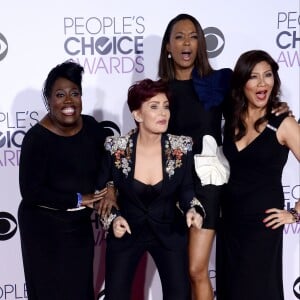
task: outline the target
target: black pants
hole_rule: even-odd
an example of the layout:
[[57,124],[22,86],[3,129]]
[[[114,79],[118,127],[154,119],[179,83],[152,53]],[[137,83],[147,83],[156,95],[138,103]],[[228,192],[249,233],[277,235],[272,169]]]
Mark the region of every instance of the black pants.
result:
[[154,239],[150,241],[138,242],[125,249],[114,249],[117,247],[110,247],[110,244],[108,240],[106,255],[106,266],[105,289],[105,300],[130,300],[132,284],[137,266],[141,258],[146,251],[148,251],[152,257],[158,270],[162,286],[164,300],[190,300],[190,287],[188,269],[188,258],[187,249],[184,247],[178,247],[178,249],[173,250],[169,250],[162,246],[160,244],[156,239]]

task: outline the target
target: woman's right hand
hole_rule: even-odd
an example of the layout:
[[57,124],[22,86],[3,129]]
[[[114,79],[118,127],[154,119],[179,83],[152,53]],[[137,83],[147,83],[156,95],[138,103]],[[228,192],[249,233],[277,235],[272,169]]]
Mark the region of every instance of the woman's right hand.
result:
[[107,187],[107,192],[101,200],[96,206],[95,208],[98,212],[99,215],[103,218],[108,217],[110,214],[113,206],[117,209],[118,209],[117,200],[116,189],[113,187],[109,187],[111,186]]
[[131,234],[131,231],[129,225],[126,220],[121,216],[119,216],[115,218],[113,222],[113,232],[115,236],[115,237],[119,238],[123,237],[126,232],[129,232],[127,233]]
[[82,201],[81,206],[86,206],[92,208],[92,209],[96,207],[94,206],[98,203],[103,199],[107,192],[107,188],[106,187],[100,191],[96,192],[98,193],[88,194],[83,194],[82,197]]

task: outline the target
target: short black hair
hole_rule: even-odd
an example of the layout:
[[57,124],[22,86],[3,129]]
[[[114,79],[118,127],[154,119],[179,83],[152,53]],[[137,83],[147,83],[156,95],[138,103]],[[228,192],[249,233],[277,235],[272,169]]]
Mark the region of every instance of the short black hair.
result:
[[58,78],[64,78],[76,84],[77,85],[81,95],[82,95],[82,75],[84,72],[84,68],[79,64],[71,60],[68,60],[58,65],[51,70],[48,75],[45,81],[44,86],[42,91],[45,105],[47,110],[49,111],[49,105],[48,100],[51,95],[53,86],[55,82]]

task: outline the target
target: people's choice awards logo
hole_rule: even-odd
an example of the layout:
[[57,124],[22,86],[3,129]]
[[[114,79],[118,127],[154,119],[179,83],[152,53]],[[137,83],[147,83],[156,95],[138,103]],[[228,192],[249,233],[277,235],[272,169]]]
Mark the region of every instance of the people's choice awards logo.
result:
[[208,27],[208,28],[203,29],[205,37],[207,46],[207,50],[208,58],[214,58],[218,56],[223,51],[225,44],[225,39],[224,35],[218,28],[214,27]]
[[299,12],[293,11],[281,11],[277,13],[277,20],[276,20],[278,32],[276,36],[276,44],[280,51],[277,61],[278,63],[283,65],[287,67],[300,67],[300,37],[299,33],[300,21],[300,16]]
[[8,43],[4,35],[0,33],[0,61],[4,59],[8,52]]
[[9,213],[7,212],[0,212],[0,241],[8,240],[9,239],[13,237],[17,230],[17,222],[15,217]]
[[38,112],[34,111],[24,111],[6,112],[0,111],[0,168],[5,167],[14,167],[19,166],[19,162],[22,142],[27,130],[37,123],[39,118]]
[[93,74],[99,73],[112,74],[120,74],[136,72],[141,74],[144,70],[143,43],[145,30],[144,17],[140,16],[129,16],[115,17],[107,16],[99,17],[94,16],[90,17],[64,17],[63,24],[63,30],[65,38],[64,43],[64,50],[71,59],[75,60],[83,66],[86,72]]

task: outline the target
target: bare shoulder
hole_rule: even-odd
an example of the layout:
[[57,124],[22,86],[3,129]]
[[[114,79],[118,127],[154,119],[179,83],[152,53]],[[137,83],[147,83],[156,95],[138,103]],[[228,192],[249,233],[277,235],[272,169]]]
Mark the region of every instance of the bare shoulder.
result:
[[280,143],[283,144],[287,145],[291,143],[292,141],[297,142],[299,143],[300,137],[300,124],[298,124],[295,118],[290,116],[287,116],[282,122],[279,127],[277,132],[277,136]]
[[300,124],[298,123],[297,122],[295,118],[291,116],[287,116],[282,122],[279,127],[278,130],[293,130],[297,131],[300,130]]

